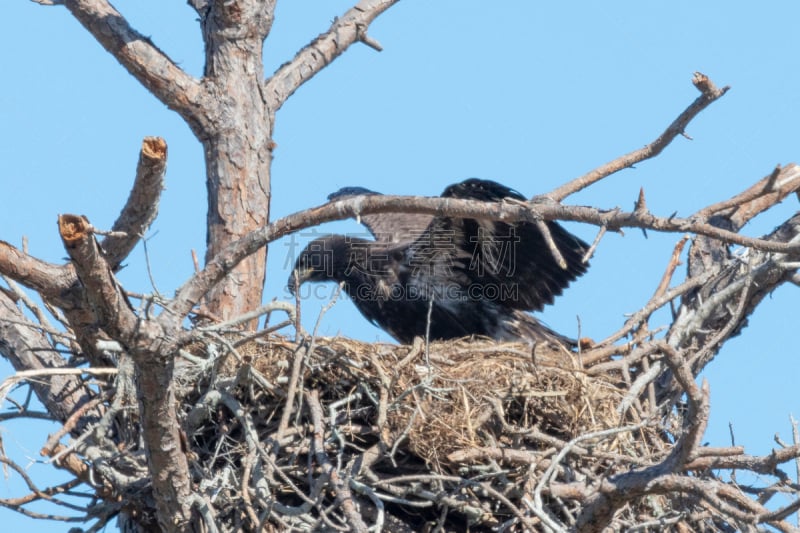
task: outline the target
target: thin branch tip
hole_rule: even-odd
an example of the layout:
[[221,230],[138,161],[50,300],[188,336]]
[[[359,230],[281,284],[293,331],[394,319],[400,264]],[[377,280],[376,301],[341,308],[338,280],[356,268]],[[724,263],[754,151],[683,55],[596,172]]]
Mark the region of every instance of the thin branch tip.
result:
[[639,193],[635,206],[634,212],[638,214],[647,212],[647,208],[644,189],[645,188],[641,187]]
[[693,76],[692,83],[705,97],[712,99],[717,99],[725,94],[730,88],[730,86],[725,86],[720,89],[715,84],[708,76],[700,72],[695,72]]
[[364,23],[360,23],[356,25],[358,32],[358,39],[363,43],[378,52],[383,52],[383,47],[380,42],[371,37],[367,33],[367,25]]
[[679,135],[692,139],[685,132],[687,125],[703,110],[727,92],[728,86],[719,90],[708,77],[696,71],[692,83],[701,91],[702,95],[694,100],[664,131],[659,137],[644,147],[621,156],[551,191],[548,195],[558,202],[563,201],[566,197],[579,191],[623,169],[632,168],[639,162],[656,157]]
[[265,88],[273,109],[278,110],[298,88],[333,61],[355,42],[361,42],[378,51],[382,51],[382,44],[367,35],[367,28],[377,17],[395,4],[399,0],[363,0],[341,16],[334,19],[329,29],[298,52],[293,59],[284,64],[266,81]]

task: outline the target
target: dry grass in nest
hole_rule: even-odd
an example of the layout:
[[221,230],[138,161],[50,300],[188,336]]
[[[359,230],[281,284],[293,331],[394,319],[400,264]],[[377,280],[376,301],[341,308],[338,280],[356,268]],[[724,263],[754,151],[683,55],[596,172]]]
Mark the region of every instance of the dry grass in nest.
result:
[[[533,443],[532,448],[540,448],[535,439],[526,439],[526,433],[544,434],[567,442],[580,435],[638,421],[635,411],[628,412],[628,420],[621,420],[617,410],[625,391],[610,377],[587,376],[581,367],[578,355],[556,347],[540,346],[535,349],[520,343],[499,343],[488,340],[462,340],[431,343],[427,351],[422,343],[412,346],[366,343],[339,337],[315,339],[305,359],[302,380],[304,389],[318,389],[326,404],[350,397],[344,409],[352,414],[351,426],[368,426],[397,448],[412,453],[439,471],[471,455],[465,451],[489,447],[522,449]],[[287,339],[273,336],[270,340],[246,344],[238,350],[267,381],[285,387],[290,378],[292,361],[299,346]],[[632,442],[630,433],[601,444],[606,452],[623,453]],[[274,402],[275,413],[283,407],[285,394],[267,395],[266,402]],[[376,428],[380,415],[379,400],[382,394],[385,405],[385,425]]]
[[[218,517],[235,530],[258,529],[264,515],[277,532],[290,526],[302,529],[328,519],[320,509],[335,508],[346,514],[338,495],[357,490],[362,513],[385,511],[386,524],[409,532],[433,523],[448,524],[444,531],[500,529],[506,531],[533,530],[536,520],[527,511],[534,488],[551,481],[559,483],[582,482],[644,466],[665,457],[670,448],[658,421],[648,420],[640,403],[627,401],[628,388],[619,371],[603,372],[582,368],[580,355],[549,347],[475,339],[406,346],[361,342],[344,338],[312,338],[299,343],[279,335],[247,342],[232,333],[208,338],[192,347],[191,363],[180,369],[181,397],[193,462],[199,470],[229,472],[204,490],[226,496],[226,503],[217,501]],[[578,502],[551,499],[542,502],[553,516],[566,520],[578,510]],[[641,500],[629,512],[660,513],[649,500]],[[379,523],[377,514],[366,518]]]

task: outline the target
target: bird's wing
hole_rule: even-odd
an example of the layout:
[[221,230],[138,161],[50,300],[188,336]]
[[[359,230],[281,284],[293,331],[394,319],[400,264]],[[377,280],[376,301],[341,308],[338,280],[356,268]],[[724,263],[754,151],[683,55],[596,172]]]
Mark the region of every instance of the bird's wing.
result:
[[[460,278],[472,285],[474,294],[480,289],[482,298],[496,298],[503,301],[505,305],[515,309],[538,310],[549,304],[574,280],[585,272],[588,265],[582,261],[588,245],[555,222],[545,222],[555,243],[568,266],[565,270],[559,266],[546,243],[545,238],[535,224],[526,222],[511,223],[464,218],[436,217],[430,225],[429,232],[433,237],[428,240],[451,241],[451,253],[444,258],[451,261]],[[493,181],[473,178],[447,187],[441,196],[486,201],[501,201],[505,198],[525,201],[524,197],[514,190]]]
[[[360,216],[360,221],[370,232],[375,238],[376,242],[383,243],[388,245],[409,244],[415,241],[426,229],[434,217],[432,215],[408,213],[379,213]],[[358,195],[377,195],[381,194],[362,187],[345,187],[329,195],[328,199],[332,201]]]

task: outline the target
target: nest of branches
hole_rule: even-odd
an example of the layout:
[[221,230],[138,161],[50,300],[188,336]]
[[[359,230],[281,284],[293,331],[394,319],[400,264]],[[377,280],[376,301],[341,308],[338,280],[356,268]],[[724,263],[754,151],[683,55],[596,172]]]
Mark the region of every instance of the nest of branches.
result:
[[[483,446],[525,447],[518,434],[532,430],[569,440],[584,432],[612,427],[620,421],[614,410],[622,396],[619,387],[605,381],[588,379],[579,369],[578,357],[561,349],[534,349],[524,344],[500,344],[486,340],[438,342],[425,347],[422,342],[410,347],[358,342],[349,338],[319,339],[310,346],[313,350],[277,339],[264,344],[261,351],[253,355],[252,367],[273,382],[288,381],[288,364],[298,351],[306,351],[302,381],[304,388],[318,390],[322,403],[342,402],[341,412],[351,430],[371,428],[362,434],[372,433],[420,459],[427,465],[438,470],[451,467],[460,461],[454,458],[465,450]],[[273,404],[276,410],[284,407],[285,395],[275,394],[261,399],[263,405]]]
[[[679,438],[645,401],[628,403],[629,388],[616,365],[596,373],[583,366],[581,355],[556,348],[476,339],[405,346],[365,343],[343,338],[317,338],[295,342],[281,336],[238,344],[236,333],[228,333],[222,343],[219,336],[193,346],[194,357],[178,366],[186,437],[196,474],[215,509],[216,519],[232,530],[343,530],[369,524],[395,531],[531,530],[545,528],[547,518],[574,525],[581,503],[550,489],[590,485],[614,475],[661,462],[670,454]],[[679,523],[693,529],[727,524],[699,499],[688,507],[684,497],[677,512],[668,498],[647,495],[633,501],[616,518],[618,524]]]

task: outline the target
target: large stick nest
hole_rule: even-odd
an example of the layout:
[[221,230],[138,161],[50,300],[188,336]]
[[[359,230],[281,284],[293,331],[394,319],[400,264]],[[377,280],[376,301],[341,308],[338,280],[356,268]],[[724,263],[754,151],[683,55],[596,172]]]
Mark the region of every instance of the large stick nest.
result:
[[[387,424],[385,429],[389,441],[403,440],[402,449],[412,453],[433,468],[440,469],[456,466],[450,456],[457,452],[484,446],[508,446],[521,449],[520,434],[532,429],[568,440],[584,433],[612,427],[621,422],[615,410],[622,395],[620,388],[603,379],[589,379],[580,370],[577,356],[561,350],[534,350],[523,344],[499,344],[489,341],[462,341],[434,343],[427,352],[422,344],[412,347],[365,344],[347,338],[320,339],[305,364],[304,387],[319,389],[324,402],[352,398],[341,415],[345,424],[375,425],[379,409],[375,402],[383,391],[386,395]],[[253,367],[273,383],[288,380],[289,364],[298,346],[282,340],[265,344],[263,351],[254,355]],[[278,409],[283,409],[283,400],[278,395],[263,399]]]
[[[393,530],[435,529],[445,531],[495,529],[519,531],[542,526],[527,510],[544,493],[543,510],[565,520],[578,505],[549,497],[541,479],[591,482],[595,475],[623,471],[663,456],[671,448],[662,424],[650,422],[636,406],[619,414],[627,389],[618,376],[586,373],[578,354],[546,346],[532,346],[474,339],[407,346],[364,343],[342,338],[319,338],[299,343],[280,337],[248,342],[233,349],[234,336],[224,342],[197,343],[191,350],[205,362],[179,365],[187,436],[203,493],[210,494],[219,518],[233,530],[270,527],[280,531],[290,526],[306,530],[331,530],[353,524],[352,513]],[[651,498],[626,513],[660,517],[670,513],[667,499]],[[554,452],[567,447],[570,453],[552,468]],[[218,472],[212,481],[200,472]]]

